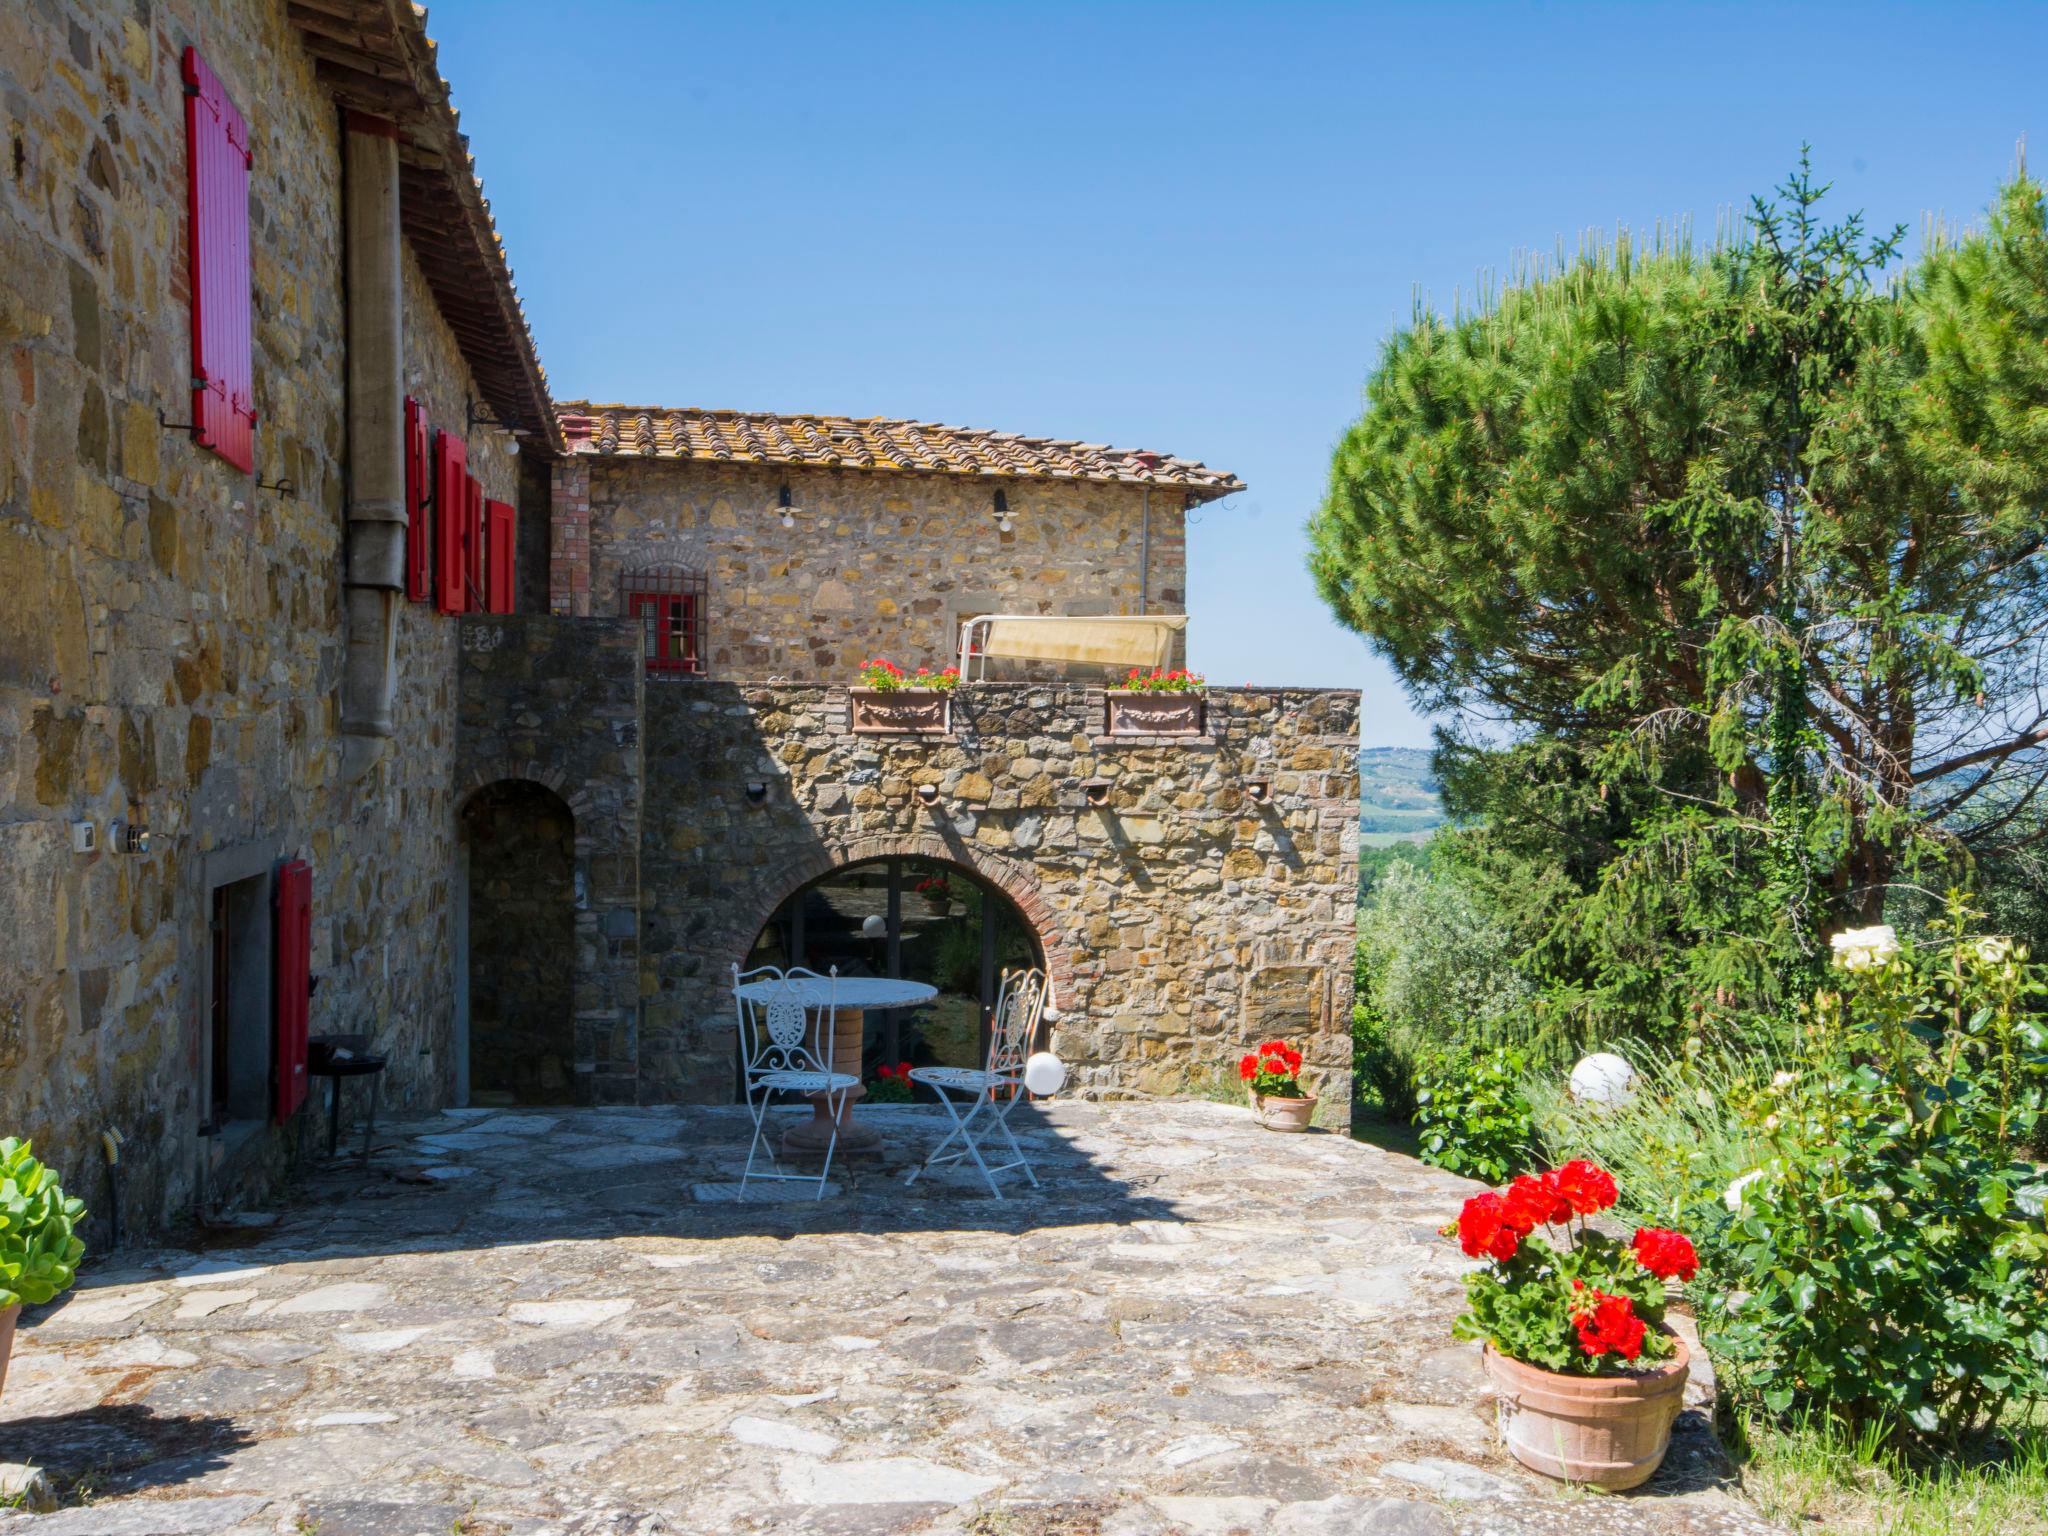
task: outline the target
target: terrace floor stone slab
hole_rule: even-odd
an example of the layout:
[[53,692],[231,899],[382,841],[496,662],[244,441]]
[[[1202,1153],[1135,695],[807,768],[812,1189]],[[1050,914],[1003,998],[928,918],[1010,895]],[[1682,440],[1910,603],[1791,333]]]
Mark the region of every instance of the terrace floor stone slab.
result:
[[319,1164],[272,1225],[194,1247],[125,1252],[88,1267],[69,1297],[24,1314],[0,1414],[9,1459],[43,1467],[65,1509],[0,1512],[0,1536],[464,1532],[466,1536],[671,1536],[703,1532],[934,1536],[1348,1536],[1747,1536],[1772,1530],[1733,1491],[1695,1390],[1663,1472],[1631,1495],[1590,1497],[1523,1472],[1499,1447],[1475,1350],[1450,1339],[1465,1261],[1433,1232],[1473,1186],[1389,1152],[1332,1136],[1267,1134],[1233,1105],[1165,1103],[1020,1109],[1014,1119],[1042,1186],[1008,1183],[1001,1202],[970,1181],[905,1179],[946,1122],[918,1108],[865,1111],[880,1147],[835,1161],[822,1201],[800,1184],[737,1187],[752,1127],[742,1108],[450,1113],[380,1126],[374,1154]]

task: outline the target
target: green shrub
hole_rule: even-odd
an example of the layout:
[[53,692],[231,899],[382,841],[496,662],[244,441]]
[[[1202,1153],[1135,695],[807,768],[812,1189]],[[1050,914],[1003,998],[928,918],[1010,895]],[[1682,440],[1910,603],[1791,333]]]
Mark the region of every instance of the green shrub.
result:
[[1479,894],[1448,876],[1401,863],[1388,868],[1360,908],[1358,962],[1365,985],[1363,999],[1388,1027],[1410,1041],[1431,1045],[1511,1043],[1533,998],[1532,988],[1516,967],[1517,948],[1511,933],[1491,912]]
[[1422,1160],[1450,1171],[1496,1185],[1535,1160],[1536,1140],[1531,1108],[1520,1087],[1527,1060],[1514,1048],[1498,1046],[1483,1050],[1457,1048],[1429,1053],[1418,1062],[1412,1123],[1418,1135]]
[[1729,1114],[1763,1155],[1729,1187],[1715,1228],[1694,1230],[1717,1286],[1700,1299],[1701,1328],[1736,1398],[1778,1416],[1813,1408],[1852,1424],[1898,1422],[1951,1446],[2000,1417],[2008,1404],[2048,1398],[2048,1176],[2022,1156],[2041,1114],[2048,1034],[2037,1011],[2048,994],[2042,971],[2005,940],[1971,937],[1971,913],[1953,896],[1942,935],[1930,944],[1895,947],[1885,929],[1850,953],[1841,991],[1818,994],[1792,1060],[1770,1079],[1730,1092]]
[[73,1231],[86,1214],[83,1202],[65,1196],[53,1172],[32,1157],[30,1143],[12,1137],[0,1140],[0,1307],[46,1302],[71,1286],[84,1246]]
[[1372,1104],[1390,1118],[1406,1123],[1414,1116],[1417,1063],[1414,1051],[1386,1022],[1382,1016],[1362,1002],[1353,1008],[1353,1062],[1355,1090],[1362,1101]]

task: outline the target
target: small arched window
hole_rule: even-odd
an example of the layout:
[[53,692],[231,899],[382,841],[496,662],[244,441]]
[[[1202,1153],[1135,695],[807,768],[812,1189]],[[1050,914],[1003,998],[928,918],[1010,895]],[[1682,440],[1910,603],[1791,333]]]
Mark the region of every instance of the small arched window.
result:
[[626,616],[642,620],[645,666],[650,676],[702,676],[705,672],[705,636],[707,584],[704,574],[679,566],[648,566],[622,573],[622,606]]

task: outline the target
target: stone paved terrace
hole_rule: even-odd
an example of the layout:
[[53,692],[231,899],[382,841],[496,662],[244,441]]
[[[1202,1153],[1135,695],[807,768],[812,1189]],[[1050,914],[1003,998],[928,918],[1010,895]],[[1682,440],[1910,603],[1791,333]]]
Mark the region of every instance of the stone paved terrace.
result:
[[1581,1496],[1521,1472],[1496,1452],[1475,1348],[1449,1340],[1462,1260],[1434,1231],[1470,1186],[1398,1156],[1332,1136],[1266,1134],[1237,1106],[1183,1103],[1049,1106],[1026,1128],[1045,1186],[998,1205],[964,1178],[906,1188],[901,1178],[939,1122],[925,1109],[868,1110],[885,1143],[816,1205],[777,1185],[743,1205],[732,1198],[747,1134],[743,1109],[456,1112],[383,1129],[374,1161],[319,1170],[272,1227],[196,1249],[117,1254],[23,1332],[0,1407],[0,1456],[44,1465],[69,1504],[52,1515],[0,1514],[0,1536],[475,1536],[653,1532],[970,1533],[974,1536],[1135,1536],[1157,1532],[1415,1536],[1768,1531],[1730,1492],[1696,1406],[1657,1481],[1634,1496]]

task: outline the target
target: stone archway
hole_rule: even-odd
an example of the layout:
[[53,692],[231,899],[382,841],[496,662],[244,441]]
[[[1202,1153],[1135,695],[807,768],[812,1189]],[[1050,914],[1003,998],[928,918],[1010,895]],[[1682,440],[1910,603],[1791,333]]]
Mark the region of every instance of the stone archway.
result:
[[581,1101],[586,1091],[579,1072],[575,1017],[577,819],[569,802],[545,784],[529,778],[507,778],[484,785],[467,798],[459,814],[466,858],[466,934],[467,1084],[470,1103],[567,1103]]
[[728,977],[731,964],[744,965],[759,933],[775,911],[793,894],[840,869],[895,857],[917,857],[963,867],[1003,893],[1032,930],[1043,955],[1054,999],[1064,1008],[1074,1000],[1077,974],[1073,950],[1028,865],[987,852],[973,845],[931,836],[874,836],[817,846],[804,858],[758,877],[735,898],[731,909],[740,920],[727,929],[716,974]]

